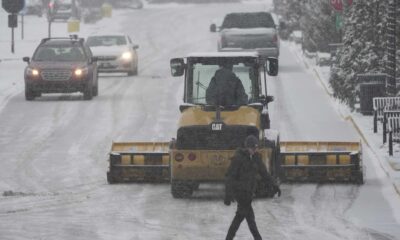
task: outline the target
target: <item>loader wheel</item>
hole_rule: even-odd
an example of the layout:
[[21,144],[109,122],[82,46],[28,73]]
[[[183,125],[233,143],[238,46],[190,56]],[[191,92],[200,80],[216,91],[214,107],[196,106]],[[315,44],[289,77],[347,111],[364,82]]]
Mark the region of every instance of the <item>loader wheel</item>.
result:
[[354,182],[359,185],[365,184],[364,183],[364,181],[362,172],[360,172],[356,175],[355,180]]
[[114,178],[110,172],[107,172],[107,182],[110,184],[115,184],[117,182]]
[[192,184],[183,182],[181,181],[172,181],[171,184],[171,192],[173,197],[176,198],[187,198],[191,196],[193,192],[193,188]]

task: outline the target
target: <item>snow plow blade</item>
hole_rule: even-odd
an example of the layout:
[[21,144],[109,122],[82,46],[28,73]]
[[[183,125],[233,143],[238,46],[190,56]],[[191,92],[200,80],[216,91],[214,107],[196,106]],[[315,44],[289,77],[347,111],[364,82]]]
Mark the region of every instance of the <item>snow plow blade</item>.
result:
[[280,177],[281,181],[286,182],[339,182],[363,184],[363,174],[361,154],[361,143],[357,142],[280,142]]
[[169,142],[114,142],[109,156],[109,170],[107,173],[107,179],[108,183],[137,182],[168,182],[170,178]]

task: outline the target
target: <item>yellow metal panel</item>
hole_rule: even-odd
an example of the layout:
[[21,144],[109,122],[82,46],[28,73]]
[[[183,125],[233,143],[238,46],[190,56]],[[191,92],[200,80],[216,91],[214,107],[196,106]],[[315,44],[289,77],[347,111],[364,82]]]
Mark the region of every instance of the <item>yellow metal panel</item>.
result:
[[117,151],[115,152],[121,151],[125,151],[154,152],[168,152],[169,150],[169,142],[113,142],[111,151]]
[[[219,181],[224,181],[226,171],[230,164],[231,158],[234,154],[236,150],[198,150],[194,151],[186,150],[171,150],[171,166],[172,176],[174,179],[189,180]],[[269,165],[271,150],[267,149],[260,149],[260,152],[262,155],[267,168]],[[174,157],[177,152],[184,154],[184,160],[180,162],[175,161]],[[197,157],[196,160],[192,161],[188,160],[189,153],[195,153]]]
[[69,19],[67,23],[67,31],[70,33],[75,32],[79,32],[80,30],[80,21],[77,19]]
[[299,141],[286,142],[284,141],[280,142],[281,148],[281,152],[312,152],[335,151],[361,151],[361,146],[360,142],[323,142],[303,141],[305,142]]
[[[260,129],[260,112],[256,109],[247,106],[243,106],[234,111],[221,111],[221,118],[224,123],[228,125],[240,125],[255,126]],[[191,107],[182,112],[178,125],[181,127],[185,126],[202,125],[208,125],[212,123],[215,119],[215,111],[204,111],[201,106],[194,106],[196,107]]]
[[298,162],[298,165],[309,165],[309,156],[307,155],[298,155],[298,160],[297,158]]
[[105,17],[110,18],[112,15],[112,5],[111,5],[108,3],[104,3],[101,7],[102,17]]
[[339,164],[343,165],[342,164],[346,165],[351,163],[351,157],[348,155],[340,155],[339,158]]
[[126,165],[132,164],[131,163],[131,156],[125,155],[123,155],[121,159],[121,164]]
[[133,164],[138,165],[144,165],[145,163],[145,156],[143,155],[134,155],[133,160]]
[[337,161],[336,160],[336,155],[327,155],[327,164],[330,165],[336,165]]
[[169,163],[170,155],[168,154],[162,156],[162,161],[163,165],[169,165]]
[[287,155],[289,156],[285,156],[284,163],[284,165],[295,165],[295,156],[293,155]]

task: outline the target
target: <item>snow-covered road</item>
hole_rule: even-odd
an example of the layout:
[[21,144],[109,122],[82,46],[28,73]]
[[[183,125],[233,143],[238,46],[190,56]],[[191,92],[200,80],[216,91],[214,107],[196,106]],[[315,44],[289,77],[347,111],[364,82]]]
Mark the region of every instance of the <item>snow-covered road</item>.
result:
[[[4,193],[0,198],[0,240],[88,239],[121,240],[140,240],[145,239],[178,240],[223,239],[235,212],[234,206],[227,207],[222,204],[222,185],[202,185],[192,199],[172,199],[169,184],[128,184],[108,185],[106,181],[107,155],[113,140],[156,141],[166,141],[175,136],[183,85],[182,79],[170,77],[169,58],[184,56],[193,51],[216,51],[217,35],[209,32],[209,25],[212,19],[223,16],[227,12],[249,10],[255,11],[269,9],[272,1],[264,3],[254,1],[246,4],[150,5],[139,11],[118,11],[113,19],[104,20],[96,26],[83,26],[82,35],[93,33],[122,31],[130,35],[134,42],[139,44],[139,76],[106,75],[99,78],[99,96],[90,101],[83,101],[80,94],[56,94],[46,95],[31,102],[25,101],[23,93],[23,73],[24,63],[15,61],[0,61],[0,97],[0,193]],[[254,207],[257,221],[263,239],[317,240],[368,239],[384,240],[389,239],[400,239],[400,200],[369,150],[364,147],[364,161],[367,167],[366,183],[362,186],[334,184],[328,185],[306,184],[282,185],[282,198],[255,200]],[[359,136],[350,123],[341,118],[316,80],[286,44],[282,44],[279,76],[269,79],[269,93],[275,96],[275,102],[271,104],[272,127],[280,130],[282,140],[359,140]],[[250,234],[244,222],[237,235],[237,239],[250,239]],[[32,39],[31,43],[30,56],[39,39]],[[1,40],[2,52],[9,51]],[[55,26],[66,28],[65,24],[59,23]]]

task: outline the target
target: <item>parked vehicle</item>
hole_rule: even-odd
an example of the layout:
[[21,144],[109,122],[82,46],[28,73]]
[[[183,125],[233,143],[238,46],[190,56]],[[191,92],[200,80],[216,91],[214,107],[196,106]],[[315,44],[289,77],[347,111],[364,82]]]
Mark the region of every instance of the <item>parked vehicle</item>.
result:
[[87,43],[90,48],[95,56],[98,57],[99,72],[126,72],[129,76],[138,74],[138,56],[136,51],[139,47],[138,45],[134,44],[128,35],[120,34],[116,34],[112,35],[95,35],[87,37]]
[[63,93],[82,92],[85,100],[89,100],[98,95],[98,86],[97,59],[93,57],[90,49],[86,44],[83,38],[79,38],[76,36],[68,38],[47,38],[43,39],[35,51],[32,58],[24,57],[23,60],[28,63],[24,73],[25,83],[25,96],[26,100],[33,100],[37,97],[39,97],[44,93]]

